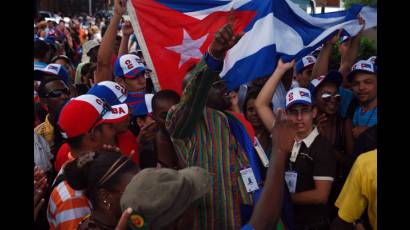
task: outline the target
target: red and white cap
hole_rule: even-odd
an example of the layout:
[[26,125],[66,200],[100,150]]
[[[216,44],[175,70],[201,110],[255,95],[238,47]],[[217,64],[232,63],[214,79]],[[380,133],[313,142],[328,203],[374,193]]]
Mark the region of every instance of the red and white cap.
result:
[[74,98],[65,105],[60,114],[59,121],[59,125],[62,130],[62,136],[65,138],[72,138],[89,132],[94,127],[103,123],[118,123],[125,120],[129,115],[128,107],[125,103],[113,106],[111,106],[100,98],[90,94],[85,94],[78,97]]

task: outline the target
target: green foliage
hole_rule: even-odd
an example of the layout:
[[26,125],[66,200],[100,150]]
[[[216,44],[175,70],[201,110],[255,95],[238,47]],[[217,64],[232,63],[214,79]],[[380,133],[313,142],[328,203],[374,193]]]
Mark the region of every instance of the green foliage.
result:
[[359,4],[368,5],[374,7],[378,6],[377,5],[377,0],[344,0],[344,6],[346,9],[350,8],[352,4]]
[[[377,48],[375,42],[365,37],[362,37],[361,40],[358,55],[356,61],[364,59],[367,59],[372,56],[376,56],[377,54]],[[338,45],[337,44],[333,46],[332,54],[330,58],[329,65],[329,69],[338,69],[340,64],[341,58],[341,56],[338,49]]]

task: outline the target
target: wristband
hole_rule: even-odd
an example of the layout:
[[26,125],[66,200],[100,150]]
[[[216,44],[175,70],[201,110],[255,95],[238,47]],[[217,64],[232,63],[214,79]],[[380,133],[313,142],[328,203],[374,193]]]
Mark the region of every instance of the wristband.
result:
[[207,65],[211,70],[216,71],[221,71],[223,66],[223,59],[221,60],[217,59],[211,55],[209,51],[207,51],[204,56],[204,59]]

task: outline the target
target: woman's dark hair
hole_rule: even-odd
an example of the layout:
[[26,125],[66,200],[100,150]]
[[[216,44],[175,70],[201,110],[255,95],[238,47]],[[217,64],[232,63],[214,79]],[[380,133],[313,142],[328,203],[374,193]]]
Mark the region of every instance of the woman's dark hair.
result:
[[[115,190],[116,186],[120,183],[121,179],[124,174],[137,169],[132,160],[117,152],[109,151],[99,151],[94,154],[93,159],[85,163],[81,166],[79,166],[79,161],[83,161],[82,157],[76,158],[76,160],[69,162],[64,169],[67,183],[75,190],[85,190],[87,198],[89,198],[95,208],[97,207],[98,201],[98,191],[103,188],[110,191]],[[112,172],[116,168],[120,168],[110,177],[104,182],[101,181],[108,171]],[[114,168],[111,167],[115,164]]]
[[260,88],[258,87],[254,88],[251,88],[248,92],[245,98],[242,110],[246,118],[247,104],[250,99],[256,99],[260,91]]
[[35,42],[34,40],[34,58],[42,59],[45,58],[50,49],[50,46],[44,41],[40,40],[36,40]]

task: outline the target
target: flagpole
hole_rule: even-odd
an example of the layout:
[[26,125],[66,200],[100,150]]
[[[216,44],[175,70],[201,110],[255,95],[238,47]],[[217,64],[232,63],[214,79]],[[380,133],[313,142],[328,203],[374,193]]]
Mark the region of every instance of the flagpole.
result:
[[89,0],[89,16],[92,16],[92,0]]
[[137,16],[132,4],[132,0],[128,0],[130,1],[127,1],[127,5],[128,15],[130,16],[130,20],[135,34],[139,45],[143,53],[144,59],[148,68],[149,68],[153,71],[150,74],[154,87],[155,91],[157,92],[161,90],[159,82],[157,76],[156,71],[151,58],[141,30]]

